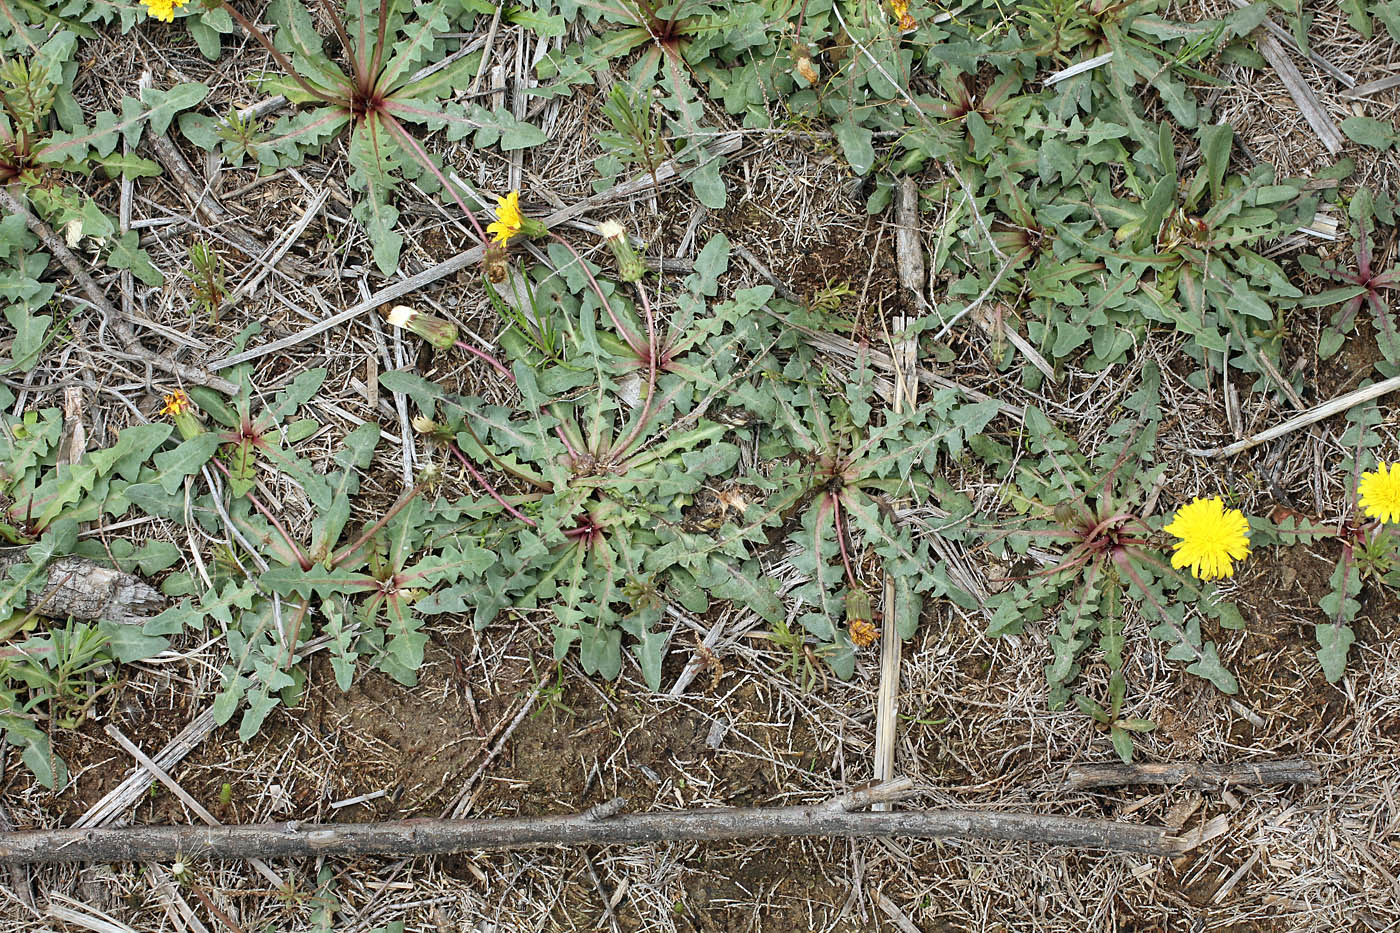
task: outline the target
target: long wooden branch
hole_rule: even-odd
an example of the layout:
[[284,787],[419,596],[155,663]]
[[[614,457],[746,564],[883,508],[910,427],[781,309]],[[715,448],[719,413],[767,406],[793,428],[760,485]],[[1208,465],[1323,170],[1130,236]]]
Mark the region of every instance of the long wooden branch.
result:
[[1318,769],[1309,761],[1301,759],[1219,764],[1188,762],[1131,764],[1109,763],[1081,766],[1070,769],[1063,788],[1070,790],[1130,784],[1177,785],[1200,790],[1214,790],[1234,785],[1289,784],[1317,784],[1322,780]]
[[1165,828],[1085,818],[956,809],[855,813],[821,804],[771,808],[712,809],[612,816],[622,800],[583,813],[551,817],[460,820],[421,819],[363,824],[320,824],[290,823],[208,827],[160,825],[104,829],[63,829],[0,833],[0,864],[173,860],[179,858],[231,859],[376,855],[400,857],[556,845],[588,845],[686,841],[718,841],[809,836],[866,837],[899,836],[1029,842],[1156,856],[1177,855],[1191,845]]

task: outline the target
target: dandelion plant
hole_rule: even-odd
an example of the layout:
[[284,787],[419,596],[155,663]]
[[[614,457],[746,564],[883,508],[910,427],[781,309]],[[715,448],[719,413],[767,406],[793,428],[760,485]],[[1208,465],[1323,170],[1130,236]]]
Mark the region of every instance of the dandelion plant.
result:
[[[265,89],[279,91],[303,109],[278,121],[270,135],[251,146],[260,164],[269,168],[298,163],[306,153],[347,135],[346,151],[351,168],[350,185],[362,195],[351,211],[369,235],[376,265],[385,276],[396,270],[404,238],[396,229],[399,214],[392,197],[402,178],[419,179],[428,190],[443,189],[469,219],[481,244],[488,236],[455,188],[445,180],[438,157],[429,152],[417,132],[445,129],[448,143],[471,136],[478,147],[498,144],[506,151],[534,146],[546,138],[537,127],[515,119],[501,108],[490,111],[478,104],[465,105],[451,100],[469,85],[477,58],[447,60],[442,53],[458,5],[450,0],[413,4],[400,0],[350,0],[338,11],[326,0],[317,5],[332,27],[342,58],[338,62],[326,53],[309,7],[298,0],[274,0],[266,14],[278,26],[274,41],[226,0],[220,4],[274,59],[284,74],[264,82]],[[194,120],[182,127],[188,137],[206,149],[220,144],[214,123]]]

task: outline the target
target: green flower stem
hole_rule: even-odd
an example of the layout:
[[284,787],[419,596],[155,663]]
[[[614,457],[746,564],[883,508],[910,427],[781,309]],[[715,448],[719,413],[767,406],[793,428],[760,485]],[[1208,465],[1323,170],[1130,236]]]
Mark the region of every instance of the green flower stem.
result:
[[450,195],[469,220],[483,249],[489,244],[489,238],[474,214],[467,206],[455,189],[447,180],[428,155],[416,138],[404,128],[397,118],[382,108],[378,113],[387,126],[397,133],[406,144],[418,162],[429,170],[439,183]]
[[[256,497],[249,491],[244,496],[254,507],[261,514],[268,520],[290,548],[302,570],[308,570],[314,565],[304,554],[298,545],[290,536],[276,516]],[[211,461],[222,471],[227,478],[231,479],[231,473],[221,461],[216,458]]]
[[[528,474],[505,463],[490,450],[480,439],[476,434],[469,421],[463,420],[462,424],[463,428],[477,446],[494,465],[503,472],[546,492],[553,492],[553,485],[549,482],[540,477]],[[567,440],[564,445],[568,447]]]
[[226,0],[217,0],[220,4],[240,25],[252,37],[270,54],[287,75],[297,82],[307,93],[318,99],[335,106],[342,106],[346,103],[314,87],[302,77],[289,60],[273,44],[261,30]]
[[639,358],[654,358],[654,354],[644,352],[637,337],[628,330],[618,318],[585,260],[571,244],[555,233],[551,232],[550,236],[568,250],[578,262],[587,279],[621,337]]
[[478,484],[497,502],[510,514],[533,528],[538,528],[537,523],[517,510],[505,500],[495,488],[471,463],[454,443],[449,442],[448,449],[459,461]]
[[851,561],[847,550],[845,529],[842,518],[840,494],[829,496],[833,508],[834,528],[840,550],[849,588],[854,591],[859,589],[855,577]]
[[627,437],[609,452],[614,459],[624,458],[648,422],[655,400],[655,395],[657,372],[657,358],[655,334],[655,318],[645,289],[641,281],[637,280],[633,284],[642,302],[644,319],[647,329],[647,361],[648,375],[646,392],[642,410]]
[[357,539],[331,557],[331,567],[338,567],[362,547],[381,529],[390,521],[420,493],[423,488],[422,484],[416,484],[374,523],[364,530]]
[[548,407],[550,414],[556,418],[557,422],[555,427],[556,433],[560,438],[571,457],[577,462],[580,455],[579,451],[586,450],[587,446],[577,425],[572,419],[565,416],[558,403],[550,403]]

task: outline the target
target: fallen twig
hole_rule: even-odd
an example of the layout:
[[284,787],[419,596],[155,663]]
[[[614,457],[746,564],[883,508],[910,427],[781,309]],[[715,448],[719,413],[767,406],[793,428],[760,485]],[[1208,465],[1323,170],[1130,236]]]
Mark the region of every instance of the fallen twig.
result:
[[103,829],[63,829],[0,833],[0,864],[182,860],[376,855],[412,856],[557,845],[587,845],[805,837],[876,837],[899,836],[1041,843],[1087,849],[1164,856],[1179,854],[1187,843],[1166,828],[1076,817],[954,809],[884,812],[850,812],[817,804],[771,808],[719,808],[601,817],[588,813],[544,817],[465,820],[425,819],[358,824],[286,823],[211,827],[161,825]]
[[203,369],[179,363],[144,347],[137,338],[130,324],[108,300],[104,292],[92,278],[63,240],[42,220],[34,215],[8,189],[0,188],[0,203],[8,212],[22,217],[27,227],[40,239],[47,251],[59,261],[76,280],[90,303],[94,306],[117,335],[125,353],[176,377],[185,383],[203,385],[230,396],[238,394],[237,385]]
[[1234,455],[1345,411],[1355,406],[1378,398],[1400,388],[1400,377],[1391,377],[1375,384],[1358,389],[1308,410],[1274,427],[1242,440],[1221,448],[1195,449],[1187,448],[1186,452],[1191,455],[1216,459]]
[[1258,41],[1259,51],[1276,71],[1306,120],[1328,151],[1334,155],[1340,152],[1344,144],[1340,131],[1331,117],[1286,52],[1272,36],[1261,36]]
[[[1311,51],[1304,53],[1291,33],[1270,18],[1265,16],[1263,25],[1277,40],[1299,54],[1304,56],[1347,88],[1354,88],[1356,83],[1354,78],[1316,53]],[[1230,0],[1236,7],[1243,9],[1249,7],[1252,0]]]
[[[138,577],[104,566],[86,558],[70,556],[54,560],[44,568],[45,582],[42,587],[32,592],[20,609],[46,616],[91,621],[99,619],[122,623],[144,623],[151,616],[165,608],[166,601],[161,594]],[[25,561],[26,548],[7,548],[0,550],[0,578],[4,578],[7,568]]]
[[1135,764],[1110,763],[1087,765],[1071,768],[1065,780],[1064,790],[1073,790],[1129,784],[1180,785],[1198,790],[1215,790],[1236,785],[1291,784],[1320,784],[1321,777],[1316,767],[1305,759],[1283,759],[1285,760],[1219,764],[1188,762],[1151,763]]

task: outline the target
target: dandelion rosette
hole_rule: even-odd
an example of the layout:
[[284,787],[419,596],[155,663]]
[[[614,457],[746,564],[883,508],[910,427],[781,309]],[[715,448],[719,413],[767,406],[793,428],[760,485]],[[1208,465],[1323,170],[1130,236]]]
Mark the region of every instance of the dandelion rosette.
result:
[[1392,463],[1380,462],[1376,470],[1362,473],[1358,487],[1358,504],[1365,515],[1385,523],[1394,523],[1400,520],[1400,463]]
[[1225,509],[1220,497],[1196,499],[1178,510],[1172,521],[1163,530],[1181,539],[1175,545],[1171,565],[1176,568],[1188,568],[1198,579],[1207,580],[1233,576],[1234,563],[1249,556],[1248,521],[1239,509]]

